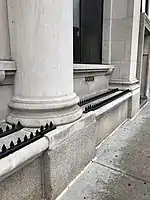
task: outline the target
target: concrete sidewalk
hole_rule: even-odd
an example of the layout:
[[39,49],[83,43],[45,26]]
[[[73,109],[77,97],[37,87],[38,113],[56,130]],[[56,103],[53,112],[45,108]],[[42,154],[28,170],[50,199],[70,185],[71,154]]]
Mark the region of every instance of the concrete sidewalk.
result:
[[83,199],[92,200],[150,200],[150,103],[148,103],[137,116],[137,117],[132,120],[129,120],[125,123],[118,129],[98,147],[97,152],[97,156],[86,168],[77,178],[76,181],[72,182],[64,192],[56,199],[67,200],[85,200]]

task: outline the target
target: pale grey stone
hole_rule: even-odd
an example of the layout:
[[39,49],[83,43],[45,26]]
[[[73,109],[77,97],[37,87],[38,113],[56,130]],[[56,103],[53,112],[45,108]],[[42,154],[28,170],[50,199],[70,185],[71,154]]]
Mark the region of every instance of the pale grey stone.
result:
[[13,111],[8,115],[7,120],[10,124],[19,120],[25,127],[38,127],[52,120],[56,125],[61,125],[73,122],[80,118],[82,115],[82,111],[78,105],[77,106],[79,99],[73,91],[73,49],[72,34],[73,22],[72,18],[73,14],[73,1],[68,0],[64,3],[63,1],[48,1],[34,0],[27,2],[19,0],[17,3],[15,1],[7,0],[8,9],[9,29],[10,37],[11,55],[12,59],[16,61],[17,69],[15,79],[14,96],[9,104]]
[[100,144],[103,140],[107,137],[122,123],[128,118],[128,98],[127,100],[116,106],[110,110],[106,111],[102,116],[98,117],[97,116],[96,125],[96,145]]
[[13,86],[11,85],[2,85],[4,86],[0,86],[0,121],[5,119],[7,115],[10,111],[8,107],[8,104],[12,97],[13,93]]
[[104,20],[107,19],[111,19],[112,17],[112,8],[113,0],[105,0],[104,2],[103,15]]
[[49,142],[49,149],[53,149],[55,147],[59,145],[69,138],[74,135],[75,132],[79,132],[83,130],[83,129],[91,124],[96,122],[95,115],[95,114],[91,113],[84,114],[78,121],[68,124],[64,126],[57,127],[57,129],[53,131],[46,134],[45,136]]
[[21,169],[0,183],[0,199],[7,200],[43,200],[42,193],[42,187],[41,168],[40,159],[37,159],[30,164]]
[[140,8],[140,0],[115,0],[113,1],[112,16],[113,16],[112,23],[111,40],[112,62],[116,66],[111,78],[111,80],[115,81],[120,80],[120,85],[125,81],[130,81],[128,82],[135,80],[137,75],[136,74],[137,61],[138,41],[139,32]]
[[[96,162],[101,163],[108,166],[121,171],[149,182],[150,180],[150,146],[149,121],[149,117],[147,117],[145,112],[145,117],[141,116],[142,110],[141,113],[133,120],[131,120],[126,123],[120,128],[109,138],[102,144],[101,148],[98,149]],[[149,111],[150,105],[149,103],[145,108]]]
[[137,114],[140,108],[140,88],[135,89],[132,93],[132,96],[129,101],[129,117],[132,118]]
[[56,200],[110,200],[127,200],[125,199],[132,200],[149,200],[150,194],[150,183],[144,184],[144,181],[138,180],[116,171],[100,165],[96,163],[93,163],[88,166],[84,172],[76,181],[76,182],[71,185],[65,193],[59,196]]
[[149,122],[150,116],[146,114],[150,113],[150,103],[146,105],[139,115],[132,120],[129,120],[124,124],[112,135],[106,140],[105,140],[97,150],[96,157],[93,161],[75,181],[70,184],[67,188],[56,200],[78,200],[82,199],[105,200],[120,200],[124,199],[135,200],[149,200],[150,194],[150,147],[149,126]]
[[5,60],[9,60],[10,58],[10,44],[9,35],[8,18],[7,1],[5,0],[1,1],[0,2],[0,28],[1,32],[0,37],[0,59]]
[[115,12],[113,12],[112,18],[115,19],[127,18],[127,13],[128,5],[128,1],[126,0],[113,0],[112,10],[113,9],[114,10],[115,8]]
[[83,169],[91,160],[95,155],[95,146],[96,148],[95,139],[95,122],[93,122],[83,128],[83,129],[73,133],[71,137],[70,137],[62,143],[53,148],[45,153],[44,160],[45,184],[46,188],[46,196],[47,200],[52,200],[56,198],[67,186]]
[[[112,74],[114,67],[111,65],[102,65],[80,64],[74,64],[74,90],[79,97],[82,98],[86,96],[88,96],[94,93],[98,93],[107,90],[109,85],[110,75]],[[90,76],[94,76],[94,81],[86,82],[85,81],[85,77],[89,77]]]
[[113,1],[111,0],[106,0],[104,1],[103,16],[103,36],[102,53],[102,63],[105,64],[111,64],[111,42],[112,32],[111,34],[112,28],[112,5]]

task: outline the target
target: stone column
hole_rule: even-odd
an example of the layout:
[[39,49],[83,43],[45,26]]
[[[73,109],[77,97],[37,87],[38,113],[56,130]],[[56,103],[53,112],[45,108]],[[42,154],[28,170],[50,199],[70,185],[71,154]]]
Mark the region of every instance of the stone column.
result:
[[31,127],[37,127],[50,121],[53,121],[56,125],[60,125],[72,122],[81,117],[82,112],[77,104],[79,99],[73,91],[73,0],[16,0],[8,0],[9,20],[10,34],[11,42],[12,58],[16,61],[17,67],[17,71],[15,81],[14,97],[13,98],[9,105],[12,109],[12,112],[7,116],[7,121],[11,123],[15,123],[19,120],[24,126]]
[[136,77],[137,69],[137,60],[138,44],[139,30],[140,14],[140,10],[141,0],[113,0],[112,13],[112,28],[111,35],[112,33],[111,52],[111,58],[112,62],[115,66],[115,68],[111,78],[110,85],[113,87],[117,87],[123,89],[130,89],[133,93],[133,98],[131,109],[134,109],[135,105],[134,104],[134,100],[137,104],[135,110],[131,113],[132,116],[138,111],[139,107],[139,101],[140,91],[138,81]]

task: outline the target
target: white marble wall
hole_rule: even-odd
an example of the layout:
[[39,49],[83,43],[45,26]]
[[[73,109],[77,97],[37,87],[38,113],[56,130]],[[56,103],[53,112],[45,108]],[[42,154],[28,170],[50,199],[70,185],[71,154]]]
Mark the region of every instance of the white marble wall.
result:
[[140,9],[140,0],[113,0],[112,11],[112,36],[111,49],[112,53],[111,57],[112,63],[113,64],[115,65],[115,69],[113,73],[112,78],[113,81],[122,82],[134,82],[136,79],[136,71],[137,59],[138,41],[139,31]]
[[104,3],[103,20],[103,39],[102,56],[102,60],[103,64],[111,64],[111,37],[112,33],[111,35],[112,25],[112,4],[113,0],[105,0]]
[[[11,98],[12,98],[13,88],[12,83],[9,82],[9,83],[4,80],[8,78],[8,77],[5,70],[11,71],[11,62],[9,62],[10,64],[9,66],[8,61],[9,61],[11,57],[10,52],[10,43],[9,36],[8,19],[7,0],[0,0],[0,80],[1,78],[0,83],[0,121],[5,119],[9,111],[8,106],[8,104]],[[1,79],[2,75],[3,73],[3,80]],[[11,72],[8,73],[11,74]],[[12,63],[13,65],[13,62]]]
[[0,3],[0,60],[9,60],[10,58],[10,44],[9,37],[8,20],[7,3],[7,1],[5,0],[1,0]]

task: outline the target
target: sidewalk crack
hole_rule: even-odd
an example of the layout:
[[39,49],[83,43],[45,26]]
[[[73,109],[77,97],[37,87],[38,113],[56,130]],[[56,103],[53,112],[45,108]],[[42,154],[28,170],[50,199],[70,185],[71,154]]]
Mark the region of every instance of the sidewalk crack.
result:
[[105,165],[105,164],[94,161],[92,161],[93,163],[98,164],[104,167],[117,172],[122,174],[133,178],[134,179],[139,180],[143,182],[146,182],[150,184],[150,181],[143,179],[132,174],[125,172],[122,171],[112,167]]

